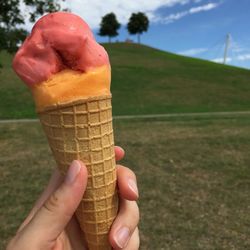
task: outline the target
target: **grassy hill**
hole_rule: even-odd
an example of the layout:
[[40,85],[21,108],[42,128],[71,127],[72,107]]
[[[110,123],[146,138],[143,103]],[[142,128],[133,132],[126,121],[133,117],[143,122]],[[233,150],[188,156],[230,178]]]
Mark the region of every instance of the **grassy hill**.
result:
[[[193,112],[222,111],[226,111],[249,110],[250,90],[250,71],[244,69],[217,64],[206,61],[181,56],[161,51],[145,46],[134,44],[117,43],[117,44],[104,44],[109,54],[112,65],[112,81],[113,107],[114,115],[141,114],[164,113]],[[11,68],[11,56],[5,53],[0,53],[0,61],[5,65],[0,74],[0,118],[22,118],[35,117],[34,107],[32,98],[28,90],[15,75]]]
[[[115,143],[125,148],[127,157],[121,163],[135,171],[140,192],[139,204],[141,217],[140,225],[141,249],[200,249],[204,250],[217,249],[250,249],[249,227],[250,223],[249,168],[250,156],[249,152],[250,140],[250,115],[241,115],[233,117],[206,116],[195,119],[191,117],[180,117],[137,120],[114,120]],[[250,71],[180,56],[135,44],[104,44],[111,58],[113,78],[112,82],[114,115],[189,112],[226,111],[250,110]],[[0,124],[0,174],[2,178],[0,184],[0,249],[5,249],[6,242],[16,231],[18,227],[28,213],[47,182],[51,172],[55,165],[45,137],[42,132],[40,123],[18,123]],[[11,56],[5,53],[0,53],[0,60],[5,66],[0,71],[0,118],[21,118],[36,117],[32,97],[28,90],[15,75],[11,68]]]

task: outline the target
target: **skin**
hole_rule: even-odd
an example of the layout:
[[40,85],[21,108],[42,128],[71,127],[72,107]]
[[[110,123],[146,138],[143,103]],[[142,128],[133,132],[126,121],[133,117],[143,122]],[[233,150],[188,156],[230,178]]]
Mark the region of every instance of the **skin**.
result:
[[[77,207],[85,190],[87,182],[87,170],[84,164],[79,161],[74,161],[65,179],[56,169],[52,176],[48,185],[37,201],[27,217],[21,225],[13,238],[8,245],[6,250],[82,250],[86,249],[85,244],[81,238],[81,231],[74,214]],[[117,165],[117,178],[120,200],[120,205],[118,214],[111,228],[109,235],[109,240],[114,250],[115,249],[135,250],[139,249],[139,235],[138,231],[139,211],[136,201],[138,198],[138,193],[135,174],[129,169],[121,165]],[[121,241],[118,235],[120,229],[126,227],[129,233],[128,238]],[[119,147],[115,147],[116,160],[119,161],[124,157],[124,150]]]

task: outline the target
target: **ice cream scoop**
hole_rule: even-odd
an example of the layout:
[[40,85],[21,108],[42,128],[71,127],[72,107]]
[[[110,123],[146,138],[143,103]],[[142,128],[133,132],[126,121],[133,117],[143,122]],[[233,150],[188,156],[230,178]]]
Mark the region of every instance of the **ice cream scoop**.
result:
[[86,73],[94,68],[106,65],[109,65],[109,59],[107,53],[103,47],[97,43],[88,25],[78,16],[73,14],[62,12],[56,12],[42,17],[34,26],[30,35],[25,41],[17,53],[14,59],[13,64],[14,69],[19,76],[27,85],[32,86],[47,80],[53,75],[65,69],[70,69]]
[[13,68],[19,76],[30,88],[33,95],[38,113],[43,110],[48,106],[55,105],[59,103],[68,102],[83,97],[87,97],[110,94],[110,67],[108,55],[104,48],[96,42],[94,37],[88,25],[79,17],[71,13],[57,12],[42,17],[34,26],[30,35],[25,41],[14,57],[13,64]]
[[35,25],[31,33],[17,53],[13,62],[13,67],[16,72],[31,90],[35,101],[38,114],[58,167],[62,174],[66,173],[71,162],[76,159],[83,161],[88,168],[88,181],[86,191],[76,212],[77,217],[89,250],[104,250],[111,249],[108,239],[109,230],[117,213],[118,207],[118,199],[116,187],[116,171],[113,134],[110,90],[111,70],[108,56],[104,48],[97,43],[88,25],[79,17],[73,14],[62,12],[57,12],[42,17]]

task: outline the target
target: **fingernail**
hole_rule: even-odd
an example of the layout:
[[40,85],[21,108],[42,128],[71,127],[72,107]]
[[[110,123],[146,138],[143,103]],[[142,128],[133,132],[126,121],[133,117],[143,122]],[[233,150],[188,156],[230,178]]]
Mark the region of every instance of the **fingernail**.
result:
[[128,181],[128,185],[131,190],[138,196],[138,190],[136,182],[132,179],[129,179]]
[[115,238],[116,243],[119,248],[124,248],[126,246],[129,239],[130,232],[128,228],[127,227],[123,227],[116,233]]
[[123,152],[121,153],[125,154],[125,152],[123,148],[121,147],[118,148]]
[[81,165],[79,161],[74,160],[70,166],[67,173],[65,180],[66,183],[71,184],[74,182],[81,168]]

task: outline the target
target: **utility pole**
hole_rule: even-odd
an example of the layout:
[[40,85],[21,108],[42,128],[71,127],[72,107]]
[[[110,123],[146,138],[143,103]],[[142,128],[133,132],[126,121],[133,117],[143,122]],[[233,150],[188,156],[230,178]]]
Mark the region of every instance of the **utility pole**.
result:
[[226,64],[227,57],[228,53],[228,49],[230,44],[230,34],[228,33],[226,37],[226,42],[225,46],[224,57],[223,64]]

